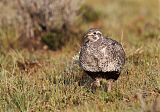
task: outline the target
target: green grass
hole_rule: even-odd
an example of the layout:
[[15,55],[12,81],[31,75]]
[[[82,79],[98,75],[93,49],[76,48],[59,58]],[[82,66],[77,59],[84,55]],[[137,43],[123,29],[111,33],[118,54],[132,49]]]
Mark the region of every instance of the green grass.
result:
[[[158,1],[154,0],[147,1],[145,0],[107,0],[109,1],[102,0],[98,1],[94,0],[88,0],[87,5],[94,1],[93,7],[99,11],[104,15],[99,21],[82,25],[81,28],[88,29],[89,27],[96,26],[102,28],[103,33],[110,36],[122,43],[126,52],[126,63],[119,79],[114,83],[112,92],[110,93],[105,92],[105,81],[102,82],[103,86],[94,93],[92,91],[90,87],[91,80],[90,77],[86,76],[78,65],[74,63],[72,57],[76,54],[79,49],[80,43],[75,40],[71,41],[60,51],[55,52],[39,50],[31,52],[25,49],[19,49],[15,44],[18,35],[12,31],[5,33],[5,30],[0,30],[0,79],[0,111],[5,112],[30,112],[32,111],[39,112],[37,111],[46,112],[50,111],[83,112],[138,112],[142,111],[149,112],[156,108],[158,112],[160,109],[160,102],[156,102],[155,100],[160,101],[160,97],[158,98],[160,91],[160,32],[159,34],[160,26],[158,7]],[[10,48],[10,42],[15,46]]]

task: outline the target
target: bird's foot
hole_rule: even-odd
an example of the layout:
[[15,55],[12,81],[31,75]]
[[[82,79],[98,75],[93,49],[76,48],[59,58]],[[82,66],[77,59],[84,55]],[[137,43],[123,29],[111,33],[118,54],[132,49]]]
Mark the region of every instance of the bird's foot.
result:
[[97,77],[95,80],[91,85],[98,87],[100,87],[100,81]]
[[100,87],[100,80],[99,79],[95,79],[95,81],[91,83],[91,86],[92,90],[96,91],[96,89]]
[[112,88],[112,86],[113,80],[109,80],[108,83],[107,92],[111,92]]

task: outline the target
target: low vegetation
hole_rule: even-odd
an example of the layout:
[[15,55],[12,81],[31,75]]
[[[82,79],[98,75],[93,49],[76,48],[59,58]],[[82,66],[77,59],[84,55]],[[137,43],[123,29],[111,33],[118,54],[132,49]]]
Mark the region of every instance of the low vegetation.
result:
[[[20,27],[18,22],[13,23],[11,17],[15,16],[13,12],[16,10],[14,6],[14,1],[5,7],[2,7],[5,2],[4,0],[0,1],[0,11],[3,16],[0,16],[0,111],[5,112],[39,112],[50,111],[57,112],[61,111],[72,112],[138,112],[158,112],[160,109],[160,44],[160,24],[158,8],[158,1],[154,0],[150,1],[142,0],[138,1],[132,0],[106,0],[108,1],[102,0],[97,1],[95,0],[88,0],[84,3],[91,7],[95,10],[100,13],[97,19],[93,18],[90,22],[83,22],[80,18],[74,21],[78,23],[79,27],[69,26],[71,29],[66,32],[67,36],[74,38],[61,41],[60,37],[65,39],[62,33],[57,33],[62,35],[53,34],[56,30],[54,28],[49,32],[41,32],[40,37],[44,43],[39,42],[41,46],[47,43],[48,47],[54,50],[45,49],[41,48],[36,50],[32,47],[38,47],[37,41],[32,40],[35,46],[28,47],[27,45],[30,44],[25,42],[25,38],[21,39],[21,33],[19,33]],[[90,86],[92,79],[88,76],[84,74],[78,64],[77,56],[80,46],[81,37],[86,29],[91,27],[96,27],[100,28],[104,34],[112,37],[123,44],[126,54],[126,63],[119,79],[114,83],[112,92],[108,93],[105,86],[106,82],[105,80],[101,82],[102,86],[95,92],[93,92]],[[24,42],[27,47],[23,47],[20,45]],[[3,22],[5,17],[8,17],[7,21]],[[61,47],[59,43],[66,46]],[[58,37],[59,42],[54,37]],[[6,11],[11,13],[3,13]],[[62,31],[63,28],[58,28]],[[67,42],[64,45],[63,41]],[[51,37],[55,39],[50,40]]]

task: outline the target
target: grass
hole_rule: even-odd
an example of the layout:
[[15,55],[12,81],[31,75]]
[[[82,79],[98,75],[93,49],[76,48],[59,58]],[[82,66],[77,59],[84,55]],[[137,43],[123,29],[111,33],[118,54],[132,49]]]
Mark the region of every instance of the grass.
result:
[[87,23],[81,26],[82,28],[87,29],[90,27],[95,26],[102,28],[103,33],[112,37],[122,43],[126,52],[126,63],[119,79],[114,83],[112,92],[110,93],[105,92],[105,81],[100,89],[93,94],[90,87],[91,80],[90,77],[84,75],[80,67],[74,62],[72,57],[76,54],[79,49],[80,44],[76,40],[72,41],[61,50],[56,52],[50,51],[39,50],[32,52],[25,49],[20,49],[16,46],[10,48],[10,41],[14,44],[17,38],[17,34],[12,31],[5,33],[5,30],[0,30],[0,39],[2,44],[0,46],[0,111],[5,112],[35,112],[39,111],[44,112],[53,111],[57,112],[61,111],[72,112],[138,112],[142,111],[145,112],[156,112],[160,111],[160,70],[160,38],[159,31],[160,27],[158,7],[158,1],[154,0],[150,1],[141,0],[137,1],[133,0],[107,0],[109,1],[102,0],[98,1],[94,0],[87,0],[87,5],[94,1],[93,7],[98,10],[104,15],[99,21],[92,23]]

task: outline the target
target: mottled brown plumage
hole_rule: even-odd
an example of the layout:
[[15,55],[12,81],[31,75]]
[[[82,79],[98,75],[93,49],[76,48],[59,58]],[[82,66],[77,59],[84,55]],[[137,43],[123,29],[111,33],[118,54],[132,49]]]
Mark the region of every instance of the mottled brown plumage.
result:
[[104,37],[102,33],[97,29],[90,29],[85,35],[83,44],[81,48],[79,60],[80,60],[80,65],[87,74],[97,81],[98,78],[102,78],[109,79],[117,80],[119,76],[123,66],[125,62],[125,53],[123,49],[121,44],[114,40],[110,38],[106,37]]

